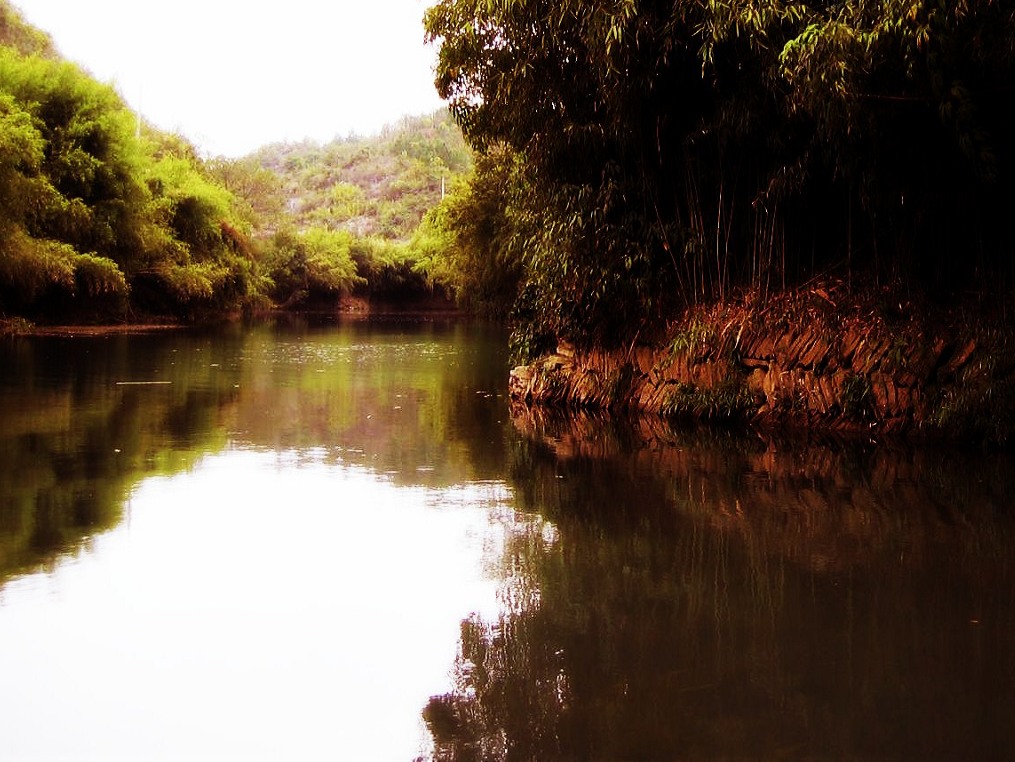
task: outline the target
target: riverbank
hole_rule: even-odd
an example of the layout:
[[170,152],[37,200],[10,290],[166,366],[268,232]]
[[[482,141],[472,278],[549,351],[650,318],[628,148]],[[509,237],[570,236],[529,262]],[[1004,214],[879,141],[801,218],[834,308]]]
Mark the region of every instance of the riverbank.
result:
[[137,322],[78,323],[56,324],[36,323],[23,318],[0,318],[0,336],[98,336],[118,334],[132,334],[161,332],[181,329],[189,324],[162,320],[141,320]]
[[[177,321],[150,316],[141,318],[136,322],[110,322],[57,324],[37,323],[21,317],[0,317],[0,336],[35,335],[89,336],[123,333],[143,333],[179,329],[184,327],[242,320],[245,316],[238,312],[219,315],[207,315],[202,320],[190,321]],[[276,308],[263,310],[254,314],[254,318],[264,319],[287,315],[339,315],[345,317],[375,317],[381,315],[461,316],[463,311],[447,298],[437,295],[399,300],[371,299],[366,297],[345,295],[327,309],[284,310]]]
[[555,352],[511,371],[511,398],[527,405],[639,411],[674,419],[749,424],[820,431],[878,433],[1006,444],[1015,434],[1015,334],[1006,320],[973,308],[946,310],[890,289],[870,289],[858,293],[837,282],[828,282],[764,298],[755,292],[735,301],[689,308],[680,319],[663,328],[658,338],[613,350],[581,350],[561,341]]

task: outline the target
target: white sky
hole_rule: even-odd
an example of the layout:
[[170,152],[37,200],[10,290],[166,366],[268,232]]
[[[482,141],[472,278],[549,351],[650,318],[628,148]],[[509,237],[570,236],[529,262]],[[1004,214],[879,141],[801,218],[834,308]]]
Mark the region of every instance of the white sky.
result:
[[403,116],[429,113],[442,105],[433,85],[434,52],[423,45],[422,15],[433,0],[263,0],[11,0],[28,22],[50,34],[61,53],[90,71],[97,79],[114,85],[128,103],[159,128],[183,134],[208,155],[242,156],[269,142],[311,139],[322,142],[352,133],[370,135]]

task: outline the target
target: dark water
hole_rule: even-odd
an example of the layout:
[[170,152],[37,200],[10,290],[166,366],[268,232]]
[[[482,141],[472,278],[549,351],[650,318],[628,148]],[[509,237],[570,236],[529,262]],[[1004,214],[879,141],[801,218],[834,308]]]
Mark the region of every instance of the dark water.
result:
[[1015,759],[1015,462],[1007,455],[925,447],[670,431],[657,422],[533,416],[508,407],[503,336],[497,330],[461,322],[391,320],[267,325],[218,331],[4,341],[0,350],[0,760],[333,760]]

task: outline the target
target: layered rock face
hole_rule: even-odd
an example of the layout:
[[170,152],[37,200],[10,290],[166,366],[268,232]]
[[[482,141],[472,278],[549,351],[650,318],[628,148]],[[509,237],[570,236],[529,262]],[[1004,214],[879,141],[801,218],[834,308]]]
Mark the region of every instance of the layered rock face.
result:
[[937,433],[1004,441],[1015,417],[1015,353],[1010,333],[995,326],[937,316],[906,303],[872,306],[870,300],[845,300],[831,289],[819,288],[766,300],[765,305],[750,302],[694,308],[667,329],[662,340],[611,351],[579,350],[561,341],[555,353],[511,372],[511,397],[523,403],[605,409],[628,408],[667,416],[799,426],[821,430]]

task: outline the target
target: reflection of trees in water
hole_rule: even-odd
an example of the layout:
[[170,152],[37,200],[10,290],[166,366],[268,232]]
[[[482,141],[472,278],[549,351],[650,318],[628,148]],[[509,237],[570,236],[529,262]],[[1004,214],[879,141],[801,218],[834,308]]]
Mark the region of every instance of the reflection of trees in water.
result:
[[504,400],[507,372],[503,358],[503,338],[498,330],[475,323],[452,319],[417,320],[392,318],[387,320],[283,326],[251,338],[246,356],[243,402],[235,425],[243,439],[257,446],[281,450],[322,449],[337,462],[362,466],[387,475],[397,484],[442,487],[486,479],[499,479],[503,466],[507,422]]
[[486,622],[473,618],[463,623],[456,690],[432,700],[425,711],[439,760],[790,758],[999,758],[1015,753],[1008,719],[1015,710],[1015,661],[1009,643],[1015,628],[1012,497],[1011,457],[887,445],[872,447],[764,441],[706,432],[683,436],[642,422],[633,428],[587,419],[565,422],[523,420],[529,436],[516,445],[513,476],[521,509],[539,512],[556,525],[560,542],[528,563],[540,592],[539,605]]
[[[280,324],[138,335],[43,337],[13,340],[0,346],[0,404],[0,581],[79,547],[82,539],[117,525],[132,487],[147,474],[177,472],[192,466],[204,453],[220,449],[235,439],[244,445],[326,456],[388,475],[395,483],[440,486],[500,478],[504,457],[506,421],[503,401],[495,393],[506,385],[502,343],[494,330],[463,321],[392,320],[386,323],[293,322]],[[158,385],[117,385],[123,382],[168,382]]]
[[[80,548],[87,539],[119,524],[131,489],[146,475],[177,472],[193,465],[199,456],[226,443],[220,426],[225,410],[236,401],[233,380],[220,374],[210,358],[196,364],[189,359],[193,341],[181,335],[23,339],[4,346],[3,367],[15,368],[17,373],[0,379],[0,419],[5,422],[0,434],[0,582],[40,565],[52,564],[61,554]],[[130,385],[122,382],[162,378],[170,368],[176,375],[173,383],[162,385]]]
[[[492,623],[475,614],[462,622],[459,649],[454,671],[455,692],[432,698],[423,715],[434,736],[438,759],[471,760],[493,760],[518,758],[520,741],[529,757],[546,751],[545,741],[552,738],[561,705],[566,702],[567,689],[561,654],[546,650],[552,639],[535,635],[529,629],[540,624],[540,618],[531,616],[541,609],[543,591],[535,585],[542,576],[538,565],[560,553],[552,526],[537,518],[516,517],[503,548],[504,564],[498,597],[503,613]],[[536,687],[519,682],[519,678],[538,681]],[[553,681],[553,686],[541,683],[547,679]]]

